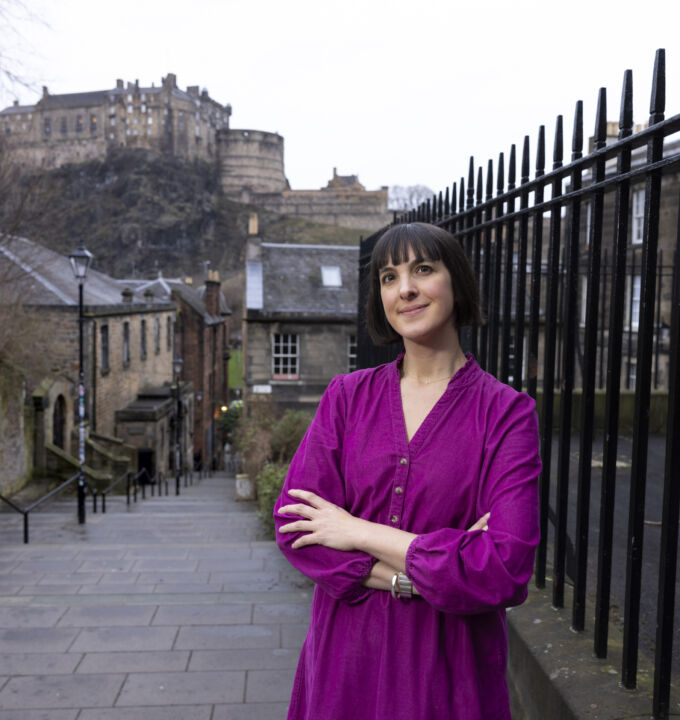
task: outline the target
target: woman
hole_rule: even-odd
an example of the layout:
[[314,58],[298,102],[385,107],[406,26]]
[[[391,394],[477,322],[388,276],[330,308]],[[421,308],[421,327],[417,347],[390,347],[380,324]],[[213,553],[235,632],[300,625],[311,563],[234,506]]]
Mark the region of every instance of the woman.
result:
[[475,277],[459,244],[447,231],[417,222],[390,228],[376,244],[371,260],[367,314],[368,328],[375,342],[403,341],[404,351],[395,362],[337,377],[330,383],[311,426],[295,455],[275,511],[278,545],[291,563],[316,583],[309,631],[302,649],[291,700],[288,720],[503,720],[511,718],[506,680],[507,642],[504,608],[524,602],[539,533],[537,479],[540,469],[536,415],[533,400],[492,378],[460,349],[459,328],[481,322]]

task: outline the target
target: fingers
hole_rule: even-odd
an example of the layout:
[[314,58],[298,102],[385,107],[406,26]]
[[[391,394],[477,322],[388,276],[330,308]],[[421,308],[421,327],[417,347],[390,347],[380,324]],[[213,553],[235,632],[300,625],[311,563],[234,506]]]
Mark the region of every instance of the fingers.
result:
[[280,527],[279,530],[280,533],[297,532],[310,532],[314,529],[310,525],[310,521],[303,520],[289,523]]
[[321,497],[310,491],[299,489],[292,489],[287,492],[290,496],[298,498],[304,501],[313,507],[320,508],[332,504]]
[[305,504],[297,504],[287,505],[279,508],[278,513],[283,514],[297,515],[309,519],[313,517],[315,508]]
[[486,513],[486,514],[476,521],[468,530],[469,531],[481,530],[486,531],[488,530],[488,521],[490,517],[490,513]]

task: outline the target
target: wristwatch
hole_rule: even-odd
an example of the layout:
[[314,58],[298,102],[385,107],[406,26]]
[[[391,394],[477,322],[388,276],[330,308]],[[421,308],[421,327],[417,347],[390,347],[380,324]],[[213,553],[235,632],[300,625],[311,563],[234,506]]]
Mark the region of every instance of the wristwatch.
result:
[[392,579],[391,595],[395,599],[411,599],[413,595],[413,584],[404,572],[395,572]]

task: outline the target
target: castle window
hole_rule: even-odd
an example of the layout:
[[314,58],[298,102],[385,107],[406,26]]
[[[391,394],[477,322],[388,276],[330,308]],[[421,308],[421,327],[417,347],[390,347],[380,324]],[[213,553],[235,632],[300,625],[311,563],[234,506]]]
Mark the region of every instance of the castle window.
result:
[[122,354],[123,366],[126,367],[130,364],[130,326],[128,321],[123,323],[123,339]]
[[97,130],[97,116],[95,115],[91,115],[90,118],[90,130],[91,134],[96,134]]
[[155,354],[159,354],[161,347],[161,324],[159,319],[155,317],[154,326],[154,350]]
[[115,116],[110,118],[110,124],[111,126],[115,126],[116,122],[116,120]]
[[146,113],[146,106],[147,105],[143,104],[141,106],[141,111],[142,113]]
[[172,319],[168,315],[166,323],[166,350],[171,352],[173,344],[172,331],[173,331],[172,324]]
[[128,94],[127,97],[128,104],[129,103],[131,103],[133,99],[133,98],[132,94]]
[[127,112],[130,113],[134,112],[133,111],[133,107],[130,103],[127,108]]
[[154,124],[153,123],[153,119],[152,116],[149,115],[147,119],[147,123],[150,125]]
[[62,135],[66,136],[68,131],[67,126],[67,118],[62,116],[60,126],[60,131]]
[[146,97],[145,93],[141,93],[141,101],[145,103]]
[[146,328],[146,320],[142,318],[141,322],[140,335],[140,339],[141,359],[145,360],[147,356],[147,351]]
[[44,128],[43,126],[44,134],[48,138],[51,134],[51,118],[48,117],[44,119]]
[[83,130],[83,120],[81,116],[80,115],[76,117],[76,123],[75,127],[76,133],[81,133]]
[[109,330],[108,325],[102,325],[100,330],[101,336],[101,371],[106,372],[110,369],[109,362]]

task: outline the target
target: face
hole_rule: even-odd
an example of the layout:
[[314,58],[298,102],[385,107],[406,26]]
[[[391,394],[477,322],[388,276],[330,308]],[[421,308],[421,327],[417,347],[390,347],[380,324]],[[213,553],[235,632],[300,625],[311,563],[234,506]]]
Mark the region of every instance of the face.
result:
[[406,340],[412,340],[418,342],[433,342],[457,333],[453,321],[454,300],[451,276],[443,261],[416,260],[415,254],[411,248],[407,261],[398,265],[389,264],[379,270],[379,277],[382,303],[388,321],[395,331]]

